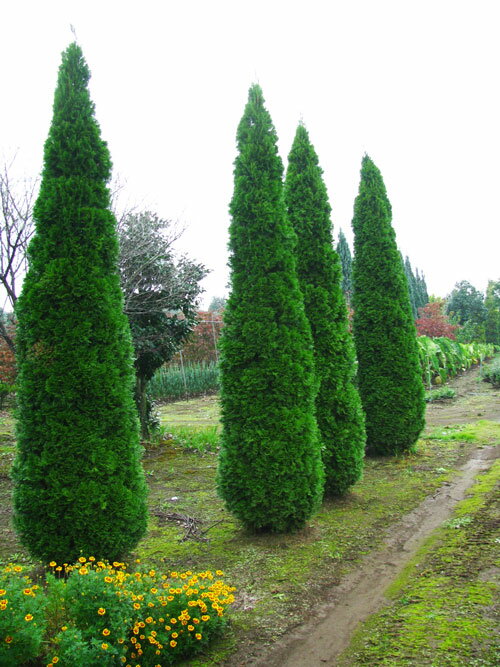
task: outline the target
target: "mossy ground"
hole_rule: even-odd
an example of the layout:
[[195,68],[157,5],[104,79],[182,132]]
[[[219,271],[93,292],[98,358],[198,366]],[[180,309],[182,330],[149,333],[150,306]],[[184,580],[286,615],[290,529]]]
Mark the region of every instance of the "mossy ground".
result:
[[500,655],[498,639],[498,587],[500,571],[498,525],[498,512],[500,465],[498,460],[488,472],[479,477],[468,498],[457,505],[453,518],[445,523],[426,543],[386,593],[392,603],[370,619],[358,629],[350,648],[338,662],[339,667],[359,665],[390,665],[396,667],[431,665],[435,667],[492,666],[500,664]]
[[[149,488],[150,517],[148,534],[130,558],[164,569],[223,569],[228,582],[238,589],[226,637],[213,646],[210,653],[192,661],[190,665],[238,664],[313,615],[319,602],[327,596],[329,588],[356,564],[363,555],[381,543],[393,523],[412,509],[454,475],[456,469],[476,447],[500,441],[500,424],[484,420],[464,429],[440,428],[437,432],[430,424],[427,435],[419,441],[416,453],[396,458],[367,459],[363,478],[346,497],[326,501],[319,512],[303,530],[289,535],[253,535],[246,532],[226,511],[215,490],[217,451],[197,451],[179,446],[175,439],[166,438],[146,447],[144,462]],[[0,484],[0,528],[3,538],[0,544],[0,561],[30,561],[10,527],[11,483],[7,476],[14,450],[12,417],[3,412],[0,422]],[[218,406],[216,396],[172,404],[162,407],[161,420],[165,427],[190,427],[201,431],[218,423]],[[179,516],[190,517],[198,522],[201,539],[184,539],[187,531]]]

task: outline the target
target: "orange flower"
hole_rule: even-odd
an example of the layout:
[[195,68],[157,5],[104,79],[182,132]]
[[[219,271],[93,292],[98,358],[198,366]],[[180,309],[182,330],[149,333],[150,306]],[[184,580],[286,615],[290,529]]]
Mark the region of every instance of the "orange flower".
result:
[[13,640],[12,636],[7,635],[5,638],[5,642],[8,644],[12,642]]

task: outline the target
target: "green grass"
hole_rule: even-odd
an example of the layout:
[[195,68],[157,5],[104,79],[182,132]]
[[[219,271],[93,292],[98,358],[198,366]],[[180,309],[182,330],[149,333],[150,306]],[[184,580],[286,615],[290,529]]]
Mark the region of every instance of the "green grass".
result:
[[426,543],[385,594],[392,599],[392,604],[373,616],[359,628],[349,649],[338,662],[339,666],[372,665],[390,665],[396,667],[409,667],[415,665],[430,665],[434,667],[492,666],[500,664],[500,655],[495,641],[497,626],[495,619],[494,606],[498,598],[499,539],[497,530],[498,484],[500,477],[500,464],[498,460],[487,473],[480,476],[469,497],[457,505],[453,518],[445,523]]

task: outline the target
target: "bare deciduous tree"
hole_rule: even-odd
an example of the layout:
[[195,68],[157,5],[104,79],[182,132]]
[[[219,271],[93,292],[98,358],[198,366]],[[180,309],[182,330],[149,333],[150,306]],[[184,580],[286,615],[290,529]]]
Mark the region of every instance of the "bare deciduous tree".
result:
[[[22,181],[15,181],[10,177],[13,161],[3,163],[0,174],[0,204],[1,208],[0,229],[0,285],[3,300],[2,311],[8,306],[13,311],[18,294],[19,285],[25,273],[27,261],[27,247],[34,230],[32,211],[34,201],[38,187],[38,180],[23,179]],[[0,333],[10,348],[14,351],[14,342],[4,319],[0,317]]]

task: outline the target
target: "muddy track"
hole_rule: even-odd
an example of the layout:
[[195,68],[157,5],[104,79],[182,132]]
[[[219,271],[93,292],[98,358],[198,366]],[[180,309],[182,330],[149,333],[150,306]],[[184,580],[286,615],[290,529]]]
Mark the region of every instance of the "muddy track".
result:
[[[327,603],[320,608],[310,622],[287,634],[286,639],[277,641],[270,651],[247,664],[271,667],[312,667],[327,665],[334,666],[338,657],[347,647],[357,626],[389,601],[384,596],[385,591],[432,532],[451,516],[455,505],[465,498],[478,473],[487,470],[500,453],[500,445],[476,449],[452,481],[448,482],[433,495],[428,497],[414,510],[391,527],[390,536],[385,539],[381,547],[364,558],[358,567],[333,588]],[[482,393],[477,381],[477,371],[473,370],[453,382],[459,398],[451,405],[430,406],[428,413],[428,427],[445,423],[464,423],[486,418],[500,421],[500,405],[498,393],[479,410],[470,406],[470,394]]]

